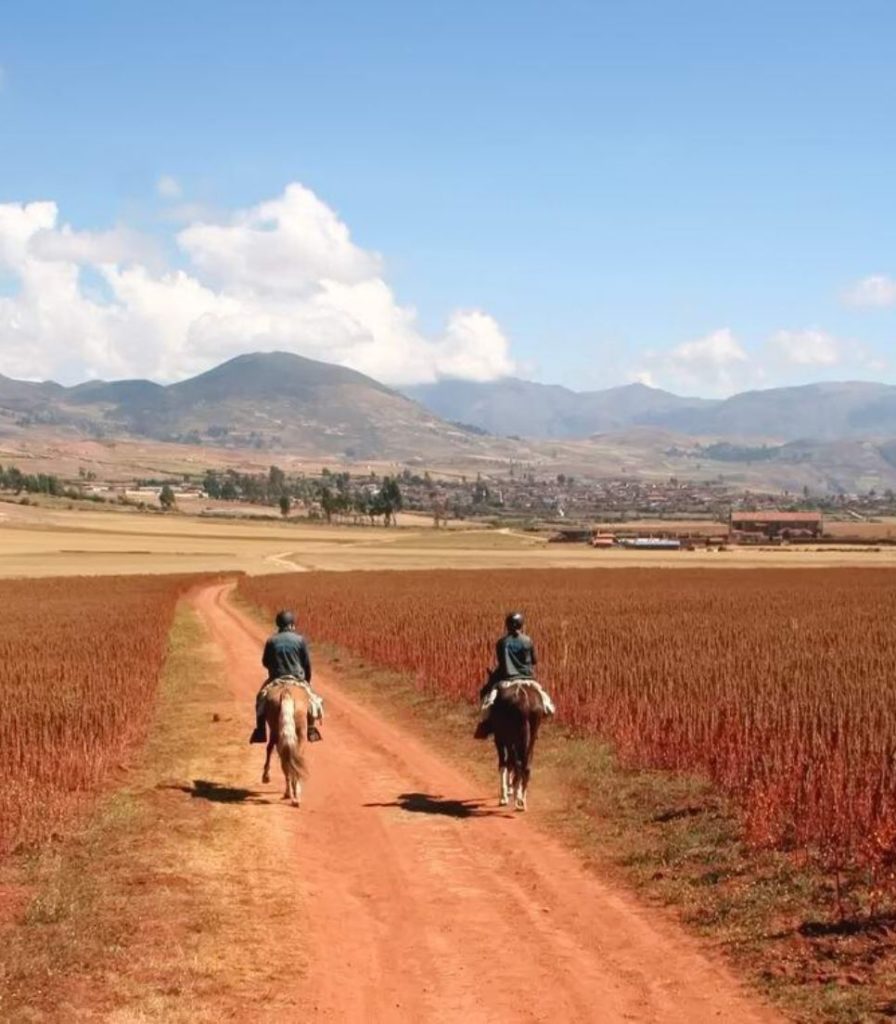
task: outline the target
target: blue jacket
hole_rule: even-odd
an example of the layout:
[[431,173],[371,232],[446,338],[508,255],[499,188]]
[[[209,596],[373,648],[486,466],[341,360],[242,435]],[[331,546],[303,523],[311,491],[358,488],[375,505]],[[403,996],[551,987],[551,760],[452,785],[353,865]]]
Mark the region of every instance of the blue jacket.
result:
[[310,683],[312,675],[311,663],[305,639],[293,630],[283,630],[274,634],[267,640],[262,657],[262,664],[268,672],[268,678],[273,679],[285,676],[291,676]]

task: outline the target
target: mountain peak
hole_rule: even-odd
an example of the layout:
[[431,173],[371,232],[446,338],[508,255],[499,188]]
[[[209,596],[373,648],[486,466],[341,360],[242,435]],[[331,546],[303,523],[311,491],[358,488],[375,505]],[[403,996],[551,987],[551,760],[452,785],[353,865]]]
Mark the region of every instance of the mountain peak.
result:
[[170,386],[168,390],[174,395],[189,396],[201,401],[218,401],[237,396],[262,399],[275,396],[304,395],[322,388],[361,386],[390,394],[390,389],[369,377],[348,368],[281,351],[242,354],[194,377]]

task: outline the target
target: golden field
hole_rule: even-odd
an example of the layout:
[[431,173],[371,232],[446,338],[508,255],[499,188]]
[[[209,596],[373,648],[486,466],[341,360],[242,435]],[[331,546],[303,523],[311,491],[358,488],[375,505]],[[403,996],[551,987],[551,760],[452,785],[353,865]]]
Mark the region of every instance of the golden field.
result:
[[686,568],[896,566],[896,548],[849,550],[846,545],[832,549],[797,548],[676,551],[669,552],[599,551],[582,544],[552,544],[542,535],[464,525],[436,531],[422,517],[404,516],[398,528],[335,525],[298,521],[205,518],[183,513],[165,515],[123,510],[66,509],[62,504],[52,507],[0,502],[0,578],[47,576],[242,571],[251,575],[289,571],[321,570],[461,568],[528,568],[645,567]]

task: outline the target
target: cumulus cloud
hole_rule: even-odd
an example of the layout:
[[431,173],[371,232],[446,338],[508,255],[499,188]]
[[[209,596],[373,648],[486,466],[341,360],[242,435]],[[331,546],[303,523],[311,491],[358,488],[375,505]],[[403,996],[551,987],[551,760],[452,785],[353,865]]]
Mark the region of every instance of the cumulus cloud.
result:
[[[494,318],[477,309],[453,312],[442,334],[430,337],[421,330],[414,309],[398,302],[385,277],[381,257],[354,244],[347,225],[316,194],[294,183],[278,197],[216,219],[197,219],[175,234],[176,264],[165,266],[154,243],[122,226],[102,232],[78,231],[60,221],[56,203],[0,204],[0,270],[17,283],[11,295],[0,297],[0,372],[23,377],[145,376],[166,381],[194,373],[241,352],[276,348],[349,366],[393,385],[429,381],[445,376],[487,380],[515,371],[508,342]],[[84,281],[91,276],[102,283],[102,290]]]
[[840,345],[836,338],[826,332],[816,329],[780,330],[771,337],[768,344],[770,354],[785,363],[795,366],[810,367],[808,366],[827,367],[836,365],[841,359]]
[[730,328],[719,328],[704,337],[684,342],[662,353],[648,353],[647,365],[638,369],[634,375],[636,380],[655,387],[657,380],[674,389],[724,395],[732,392],[742,381],[742,370],[749,358]]
[[875,274],[867,277],[855,283],[845,292],[844,297],[847,304],[859,307],[887,307],[896,305],[896,279],[880,274]]
[[60,229],[46,228],[35,233],[29,240],[29,252],[40,261],[70,263],[86,266],[91,265],[116,264],[138,262],[155,263],[159,255],[156,242],[122,225],[102,232],[76,231],[66,224]]
[[780,329],[749,349],[743,346],[729,328],[722,328],[696,340],[686,342],[668,350],[649,353],[642,365],[635,366],[629,377],[651,386],[720,397],[747,390],[808,383],[815,380],[878,377],[889,367],[876,350],[856,339],[839,338],[818,327]]

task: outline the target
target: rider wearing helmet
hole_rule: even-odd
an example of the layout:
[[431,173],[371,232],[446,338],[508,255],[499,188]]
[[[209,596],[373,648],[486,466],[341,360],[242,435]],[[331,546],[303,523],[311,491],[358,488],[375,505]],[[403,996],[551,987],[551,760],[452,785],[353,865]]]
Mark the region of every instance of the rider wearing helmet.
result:
[[251,743],[266,743],[264,701],[267,690],[271,683],[283,679],[300,683],[308,694],[310,701],[307,726],[307,739],[312,742],[322,738],[316,724],[320,719],[320,699],[311,689],[312,668],[305,638],[296,632],[294,613],[288,610],[282,610],[277,613],[275,620],[277,631],[266,641],[261,662],[269,675],[256,697],[256,728],[250,739]]
[[485,738],[489,735],[488,716],[502,682],[516,680],[525,680],[537,689],[541,696],[546,715],[552,715],[555,710],[552,700],[536,680],[534,674],[537,658],[533,641],[523,630],[525,623],[523,613],[511,612],[505,618],[505,635],[498,640],[496,646],[496,667],[490,672],[488,681],[480,691],[482,717],[476,732],[476,738]]

